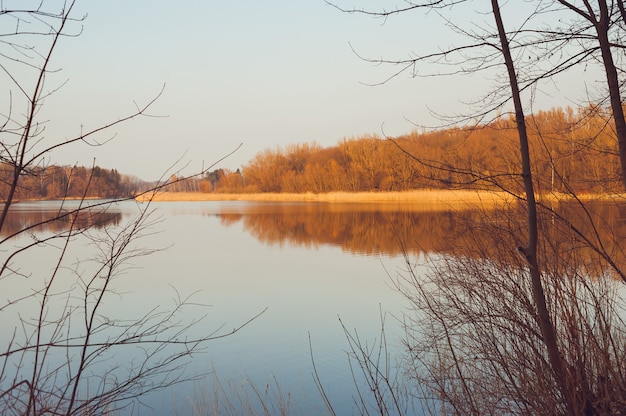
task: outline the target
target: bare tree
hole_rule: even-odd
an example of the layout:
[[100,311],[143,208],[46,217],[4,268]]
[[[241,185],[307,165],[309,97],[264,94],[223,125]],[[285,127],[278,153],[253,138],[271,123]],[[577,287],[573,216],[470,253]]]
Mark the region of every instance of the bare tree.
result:
[[[589,25],[586,27],[574,21],[571,28],[567,33],[571,35],[571,39],[583,44],[583,52],[593,56],[595,51],[599,50],[608,88],[610,106],[619,148],[622,172],[626,172],[626,123],[621,95],[621,86],[623,81],[620,80],[617,62],[613,51],[616,50],[618,54],[622,54],[624,45],[622,40],[626,22],[626,14],[622,0],[607,2],[606,0],[584,1],[582,6],[577,6],[568,0],[557,0],[559,4],[575,14]],[[624,184],[626,187],[626,175],[622,175]]]
[[[50,85],[46,82],[56,69],[51,68],[52,57],[65,36],[79,36],[84,17],[73,17],[74,1],[40,3],[31,8],[0,6],[0,49],[0,70],[6,82],[5,110],[0,121],[0,164],[12,172],[10,181],[1,184],[3,205],[0,215],[0,282],[3,300],[0,304],[0,314],[12,329],[4,333],[0,348],[0,407],[5,415],[80,414],[104,414],[137,405],[144,394],[162,389],[198,376],[184,371],[192,355],[202,349],[207,341],[234,333],[247,323],[232,330],[217,329],[198,337],[189,336],[188,331],[202,321],[202,309],[192,321],[181,317],[182,310],[199,307],[189,295],[176,294],[170,307],[156,305],[135,318],[113,314],[109,305],[124,296],[116,290],[116,277],[129,271],[134,261],[159,249],[144,247],[142,241],[154,232],[159,223],[151,204],[152,199],[168,182],[161,180],[143,194],[147,202],[137,205],[136,214],[126,223],[120,224],[113,205],[121,200],[89,202],[86,198],[89,183],[81,200],[72,202],[62,201],[56,214],[18,227],[8,227],[11,210],[23,176],[44,174],[46,159],[54,149],[78,145],[99,146],[98,134],[135,118],[149,116],[148,110],[160,94],[134,112],[75,137],[52,142],[42,134],[46,123],[38,118],[46,98],[59,90],[62,85]],[[42,265],[50,258],[49,268],[30,268],[34,262],[28,258],[39,258]],[[89,253],[86,258],[75,257],[74,246]],[[203,176],[213,165],[197,174]],[[130,357],[127,363],[120,356]]]
[[548,238],[541,238],[542,279],[560,350],[565,391],[557,382],[537,320],[532,284],[528,277],[527,260],[508,248],[516,239],[515,234],[500,225],[507,222],[511,229],[525,226],[507,212],[484,212],[484,221],[466,225],[463,235],[467,238],[484,233],[490,233],[494,239],[474,238],[471,245],[462,247],[463,256],[430,257],[428,274],[418,274],[415,263],[407,257],[407,268],[398,279],[398,286],[415,309],[406,319],[407,374],[413,380],[412,389],[435,414],[616,414],[624,410],[624,378],[621,365],[624,355],[625,322],[622,315],[624,300],[619,294],[621,283],[607,276],[606,263],[572,243],[565,227],[556,226],[554,231],[548,215],[541,218],[540,232]]
[[[618,295],[616,278],[625,279],[615,252],[609,252],[595,230],[597,220],[573,192],[570,196],[579,202],[591,232],[583,232],[573,225],[573,218],[538,201],[537,186],[543,179],[534,177],[525,110],[532,105],[532,94],[526,107],[521,92],[534,88],[539,82],[593,58],[596,48],[589,46],[589,42],[598,42],[607,76],[610,101],[621,108],[613,113],[617,139],[621,140],[617,126],[624,122],[615,65],[610,56],[611,48],[622,47],[605,39],[611,30],[620,31],[622,2],[608,10],[606,2],[598,2],[600,19],[586,0],[584,17],[593,24],[552,30],[526,29],[528,24],[554,9],[555,2],[537,2],[521,28],[507,32],[499,1],[492,0],[490,10],[484,14],[493,17],[494,28],[465,29],[445,16],[448,9],[465,1],[416,1],[389,11],[373,11],[339,8],[344,11],[367,14],[387,19],[396,14],[422,9],[442,15],[447,25],[468,38],[468,43],[419,54],[408,59],[374,61],[401,66],[401,71],[392,73],[392,78],[409,69],[415,74],[420,63],[445,61],[448,75],[466,74],[499,67],[505,69],[507,82],[486,94],[481,109],[468,118],[483,120],[505,104],[511,103],[519,141],[520,162],[517,170],[524,194],[501,184],[502,189],[518,197],[519,206],[505,212],[485,213],[485,221],[467,226],[489,227],[492,238],[475,240],[473,246],[464,247],[463,256],[429,261],[431,272],[426,276],[418,276],[408,257],[407,279],[397,285],[414,306],[414,316],[406,321],[409,377],[416,381],[415,390],[435,414],[606,414],[624,412],[626,385],[621,370],[613,371],[605,368],[620,368],[625,352],[623,348],[624,324],[620,314],[624,303]],[[557,47],[585,39],[585,47],[546,67],[514,58],[528,51],[541,58],[549,56]],[[471,170],[461,172],[470,180],[499,184],[498,176],[488,176]],[[444,170],[456,168],[410,155],[417,162]],[[366,355],[359,361],[367,372],[372,358]],[[585,249],[595,254],[593,264],[583,253]],[[560,242],[569,238],[579,244],[573,247]],[[568,2],[559,2],[572,10],[581,11]],[[597,30],[592,37],[588,32],[589,28]],[[625,156],[620,143],[620,157]]]
[[528,261],[533,298],[536,309],[538,324],[548,353],[549,361],[557,382],[566,401],[568,410],[573,413],[575,404],[570,396],[570,392],[564,372],[561,357],[551,316],[548,310],[538,259],[538,230],[537,207],[533,180],[531,162],[525,118],[516,70],[509,46],[509,41],[500,10],[498,0],[492,0],[492,10],[497,29],[500,42],[500,48],[507,71],[515,113],[515,117],[520,143],[520,152],[522,160],[522,177],[527,200],[527,221],[528,239],[525,247],[519,246],[519,250]]
[[[613,126],[616,134],[622,171],[626,171],[626,128],[621,95],[623,80],[619,64],[624,46],[623,38],[626,27],[626,14],[623,1],[608,2],[604,0],[583,1],[581,6],[567,0],[521,2],[515,5],[523,15],[516,16],[517,27],[505,31],[515,64],[518,90],[533,95],[547,83],[559,84],[558,77],[571,70],[600,65],[606,80],[606,90],[600,90],[594,85],[589,88],[592,95],[588,98],[598,105],[609,103]],[[384,83],[406,72],[415,77],[476,75],[483,72],[494,78],[493,71],[500,67],[502,58],[498,31],[487,22],[482,23],[474,22],[465,27],[447,15],[454,10],[464,6],[473,7],[467,0],[409,2],[396,8],[381,10],[356,9],[342,7],[336,2],[325,1],[343,12],[364,14],[387,20],[398,14],[425,10],[435,18],[439,16],[443,21],[442,30],[447,29],[466,38],[466,43],[451,46],[441,45],[435,49],[422,52],[411,52],[407,58],[372,58],[361,56],[356,48],[354,52],[366,61],[400,67],[380,83]],[[440,116],[453,123],[469,123],[483,120],[513,104],[509,84],[499,83],[486,91],[484,95],[475,99],[472,111],[462,116]],[[493,13],[485,11],[474,16],[481,18]],[[626,176],[622,175],[622,182],[626,188]],[[533,106],[531,101],[525,107]]]

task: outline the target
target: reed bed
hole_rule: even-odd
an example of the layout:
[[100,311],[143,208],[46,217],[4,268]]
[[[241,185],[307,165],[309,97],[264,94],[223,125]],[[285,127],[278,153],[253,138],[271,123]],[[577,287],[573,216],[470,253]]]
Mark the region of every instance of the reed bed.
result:
[[[401,203],[440,206],[448,206],[459,208],[464,206],[475,207],[494,207],[511,203],[515,199],[512,195],[502,192],[477,191],[469,190],[416,190],[400,192],[360,192],[352,193],[348,192],[312,193],[244,193],[239,194],[219,193],[158,192],[152,200],[161,202],[174,201],[247,201],[270,202],[316,202],[339,203]],[[136,199],[143,201],[150,199],[153,195],[147,194]]]

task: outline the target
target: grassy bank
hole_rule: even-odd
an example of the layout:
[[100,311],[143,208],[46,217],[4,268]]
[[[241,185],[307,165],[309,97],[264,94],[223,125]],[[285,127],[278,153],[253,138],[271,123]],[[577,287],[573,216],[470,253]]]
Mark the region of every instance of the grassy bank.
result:
[[[356,193],[342,192],[335,192],[318,194],[312,193],[264,193],[242,194],[162,192],[155,195],[154,201],[248,201],[271,202],[318,202],[341,203],[407,203],[425,205],[448,205],[461,206],[465,205],[486,207],[509,203],[514,199],[511,195],[500,192],[474,191],[467,190],[417,190],[402,192],[360,192]],[[147,194],[137,199],[143,201],[149,199],[151,195]]]

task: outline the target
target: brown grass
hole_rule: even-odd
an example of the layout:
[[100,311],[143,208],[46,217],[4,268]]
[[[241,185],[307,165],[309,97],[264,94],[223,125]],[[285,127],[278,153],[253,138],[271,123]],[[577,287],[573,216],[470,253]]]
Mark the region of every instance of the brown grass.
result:
[[[169,201],[234,201],[293,202],[363,203],[401,203],[440,206],[453,206],[457,208],[465,206],[472,207],[493,207],[512,202],[515,197],[502,192],[497,192],[462,190],[417,190],[402,192],[360,192],[356,193],[342,192],[335,192],[319,194],[311,193],[262,193],[242,194],[158,192],[154,197],[154,201],[164,202]],[[137,199],[143,201],[149,199],[151,195],[147,194]]]

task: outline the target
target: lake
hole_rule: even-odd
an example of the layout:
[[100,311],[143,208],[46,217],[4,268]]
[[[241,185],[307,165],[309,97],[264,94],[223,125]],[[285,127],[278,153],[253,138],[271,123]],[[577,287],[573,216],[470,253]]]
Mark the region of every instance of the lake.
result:
[[[401,262],[392,261],[382,249],[375,252],[366,245],[350,248],[342,247],[342,242],[352,238],[335,238],[317,216],[342,223],[356,212],[349,211],[333,214],[323,207],[304,204],[266,204],[239,202],[157,203],[158,210],[164,216],[163,231],[157,238],[157,245],[173,244],[170,248],[153,256],[150,261],[158,262],[159,279],[163,292],[170,292],[169,283],[184,293],[200,291],[195,299],[210,305],[207,327],[216,328],[224,322],[228,328],[237,326],[267,308],[263,314],[240,332],[230,337],[209,343],[207,353],[197,359],[203,368],[213,368],[221,382],[236,387],[250,381],[262,389],[276,380],[283,394],[291,393],[294,405],[306,414],[321,414],[324,409],[321,398],[313,381],[309,342],[310,337],[317,369],[338,414],[349,414],[352,407],[353,383],[346,354],[348,346],[338,316],[351,328],[356,328],[367,340],[378,336],[381,309],[396,312],[400,311],[401,297],[392,288],[384,266],[393,268]],[[211,377],[199,390],[212,390]],[[336,241],[314,240],[310,236],[321,235]],[[361,237],[355,229],[353,239]],[[186,395],[193,401],[191,392]]]
[[[220,328],[223,334],[262,313],[234,335],[208,342],[202,352],[194,355],[186,374],[212,373],[198,380],[147,396],[144,402],[153,409],[143,409],[140,414],[187,414],[196,409],[210,409],[216,391],[236,402],[242,386],[265,389],[268,384],[274,387],[272,395],[288,397],[295,414],[324,414],[325,407],[314,381],[312,356],[320,379],[337,414],[351,414],[356,391],[347,355],[349,346],[339,320],[370,344],[380,339],[381,314],[387,314],[385,325],[390,351],[400,351],[399,325],[393,317],[402,311],[403,297],[393,288],[391,276],[403,266],[399,241],[421,229],[432,228],[433,218],[405,208],[360,204],[212,202],[153,203],[155,222],[138,244],[149,249],[162,249],[147,256],[131,259],[132,267],[124,270],[113,282],[117,294],[105,300],[105,308],[111,315],[131,319],[139,317],[154,307],[170,307],[175,297],[191,296],[192,307],[185,311],[184,321],[205,317],[187,332],[187,336],[205,336]],[[14,268],[30,278],[17,279],[11,275],[14,297],[36,288],[37,276],[50,274],[61,248],[51,244],[25,259],[16,258]],[[13,207],[3,237],[25,227],[51,218],[59,212],[60,202],[19,203]],[[119,227],[138,213],[138,205],[132,201],[112,205],[95,223],[97,227]],[[90,258],[93,247],[79,237],[71,246],[67,268],[89,268],[77,259]],[[18,315],[37,309],[38,299],[14,309],[13,321],[5,319],[0,327],[4,333],[10,333],[19,321]],[[38,236],[50,235],[67,227],[67,220],[50,222],[34,230]],[[20,246],[31,241],[32,237],[22,236],[11,243]],[[423,246],[413,237],[412,251],[418,255]],[[70,210],[77,202],[66,202],[64,207]],[[83,225],[94,219],[85,215]],[[131,358],[118,353],[120,361]]]
[[[180,336],[192,338],[226,333],[259,315],[235,334],[207,342],[185,369],[185,376],[200,375],[199,379],[145,396],[145,407],[127,409],[129,414],[205,414],[218,407],[226,414],[238,414],[248,405],[260,409],[257,397],[266,395],[289,404],[290,414],[324,414],[326,409],[313,377],[315,369],[337,415],[352,414],[357,393],[354,380],[363,381],[348,360],[349,345],[341,324],[371,347],[380,341],[381,315],[385,315],[385,331],[392,362],[402,356],[400,318],[405,309],[405,299],[394,287],[394,279],[405,270],[404,251],[418,264],[425,256],[458,256],[443,243],[452,235],[462,243],[460,224],[476,224],[482,219],[479,212],[424,211],[414,204],[271,203],[224,201],[152,203],[152,224],[130,250],[159,249],[149,255],[133,257],[112,282],[114,293],[103,301],[105,315],[128,320],[138,319],[151,311],[172,309],[177,298],[190,296],[188,307],[173,317],[182,324],[203,318]],[[16,257],[12,268],[20,273],[2,279],[4,297],[15,299],[36,289],[39,276],[49,276],[62,247],[52,243],[25,258]],[[61,272],[67,282],[56,289],[55,295],[67,305],[81,287],[72,277],[89,270],[94,241],[79,235],[73,240]],[[18,230],[53,217],[60,209],[59,201],[15,204],[2,238]],[[96,216],[77,218],[83,224],[93,224],[96,231],[119,227],[128,222],[145,205],[122,201]],[[20,327],[18,320],[37,310],[39,300],[34,298],[5,308],[0,328],[6,335]],[[134,359],[134,352],[121,348],[110,361],[94,363],[94,374],[106,374],[110,366],[122,368]],[[63,230],[68,221],[51,221],[35,229],[39,238]],[[24,235],[11,241],[14,246],[24,246],[34,237]],[[49,356],[50,365],[63,361],[64,351],[60,357]],[[78,203],[65,203],[68,209]]]

